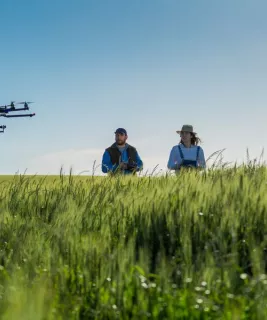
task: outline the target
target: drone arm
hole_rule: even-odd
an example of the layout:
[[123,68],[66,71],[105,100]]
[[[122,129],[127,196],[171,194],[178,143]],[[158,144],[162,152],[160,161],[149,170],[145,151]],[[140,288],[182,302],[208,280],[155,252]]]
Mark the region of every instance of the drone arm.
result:
[[10,108],[3,111],[7,113],[9,112],[22,111],[29,110],[29,108],[15,108],[17,109],[13,108]]
[[31,114],[27,114],[23,115],[24,114],[16,115],[10,115],[6,114],[0,115],[1,116],[3,116],[7,118],[16,117],[30,117],[35,116],[35,113]]

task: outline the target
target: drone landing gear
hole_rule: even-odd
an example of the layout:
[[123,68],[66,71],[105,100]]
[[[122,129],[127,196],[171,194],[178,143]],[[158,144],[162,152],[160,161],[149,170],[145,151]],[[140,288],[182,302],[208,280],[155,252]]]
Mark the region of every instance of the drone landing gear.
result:
[[4,131],[6,128],[6,126],[5,125],[1,125],[0,128],[0,130],[1,128],[0,133],[4,133]]

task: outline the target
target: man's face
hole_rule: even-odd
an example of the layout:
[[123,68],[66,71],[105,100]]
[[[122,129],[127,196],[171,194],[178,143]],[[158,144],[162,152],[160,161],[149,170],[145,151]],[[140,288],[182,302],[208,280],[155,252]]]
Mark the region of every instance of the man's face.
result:
[[115,140],[118,146],[119,145],[123,145],[125,144],[128,137],[128,136],[123,133],[116,133],[115,136]]

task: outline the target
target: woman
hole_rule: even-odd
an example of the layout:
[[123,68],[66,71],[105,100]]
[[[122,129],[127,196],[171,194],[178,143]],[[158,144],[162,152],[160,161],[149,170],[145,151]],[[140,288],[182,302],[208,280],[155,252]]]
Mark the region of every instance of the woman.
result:
[[193,130],[193,126],[189,125],[183,125],[182,130],[176,131],[181,137],[180,143],[172,148],[169,158],[168,165],[167,165],[170,170],[179,170],[182,168],[205,168],[206,164],[203,150],[198,144],[201,140],[195,135],[197,135]]

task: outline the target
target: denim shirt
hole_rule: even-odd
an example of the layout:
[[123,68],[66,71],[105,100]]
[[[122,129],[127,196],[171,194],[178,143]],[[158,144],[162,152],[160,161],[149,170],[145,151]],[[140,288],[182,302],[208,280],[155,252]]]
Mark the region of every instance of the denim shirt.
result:
[[[198,158],[197,157],[197,146],[193,146],[193,145],[189,148],[185,147],[183,144],[179,144],[182,150],[183,156],[184,154],[184,159],[187,160],[197,161],[198,168],[199,167],[205,168],[207,166],[206,165],[203,148],[199,147],[199,151]],[[182,164],[182,159],[179,150],[178,145],[176,145],[171,150],[167,166],[169,170],[178,170],[180,165]]]

